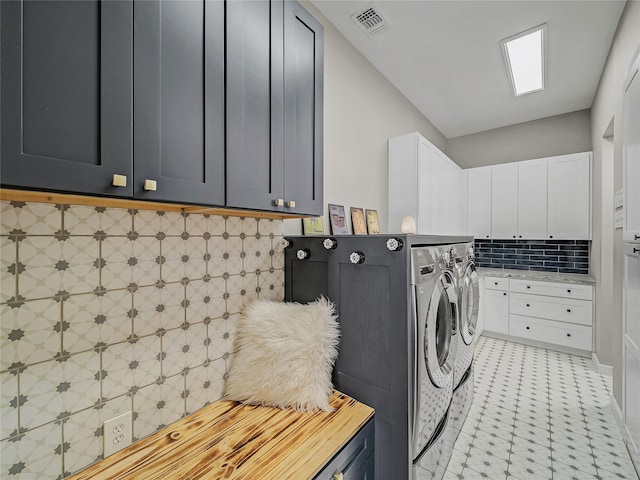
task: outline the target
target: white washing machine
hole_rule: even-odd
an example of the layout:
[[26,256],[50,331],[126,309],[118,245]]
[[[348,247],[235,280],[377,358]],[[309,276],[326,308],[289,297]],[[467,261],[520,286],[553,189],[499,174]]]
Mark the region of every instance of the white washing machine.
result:
[[458,316],[458,302],[455,279],[453,249],[449,246],[432,246],[412,248],[412,276],[416,329],[414,352],[415,378],[414,390],[412,442],[414,480],[439,479],[444,475],[452,450],[451,438],[447,436],[450,407],[454,385],[454,370],[456,357]]
[[459,318],[454,376],[453,393],[447,437],[451,443],[455,443],[465,421],[473,400],[474,394],[473,362],[478,318],[479,296],[478,276],[474,262],[473,243],[454,244],[455,273],[459,312]]
[[455,269],[454,270],[457,290],[459,313],[459,321],[457,341],[456,359],[454,373],[454,389],[458,387],[462,379],[471,366],[473,361],[478,317],[479,295],[479,287],[478,276],[474,260],[473,243],[454,244]]

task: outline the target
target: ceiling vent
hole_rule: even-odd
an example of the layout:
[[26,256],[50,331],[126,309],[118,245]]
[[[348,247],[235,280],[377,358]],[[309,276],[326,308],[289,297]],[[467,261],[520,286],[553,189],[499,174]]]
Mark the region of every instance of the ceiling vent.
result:
[[381,12],[378,8],[371,4],[363,10],[355,13],[351,16],[351,18],[370,38],[382,32],[391,28],[391,24]]

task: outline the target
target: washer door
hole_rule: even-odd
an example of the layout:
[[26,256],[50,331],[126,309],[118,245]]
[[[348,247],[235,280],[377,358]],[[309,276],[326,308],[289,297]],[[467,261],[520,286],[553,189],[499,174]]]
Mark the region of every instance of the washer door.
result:
[[465,344],[470,345],[474,341],[478,318],[479,291],[477,270],[473,261],[470,261],[468,264],[462,277],[460,288],[460,306],[459,310],[460,318],[460,334]]
[[434,287],[428,306],[424,336],[424,355],[427,371],[433,384],[442,388],[448,384],[455,360],[455,346],[451,339],[456,332],[458,321],[457,296],[452,274],[446,270],[439,278]]

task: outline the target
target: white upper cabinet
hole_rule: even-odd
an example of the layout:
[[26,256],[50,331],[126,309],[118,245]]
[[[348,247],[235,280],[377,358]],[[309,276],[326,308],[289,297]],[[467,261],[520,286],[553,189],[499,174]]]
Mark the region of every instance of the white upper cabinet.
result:
[[623,177],[624,199],[623,208],[624,212],[623,240],[629,242],[640,243],[640,56],[638,56],[631,69],[625,85],[624,96],[624,122],[623,145]]
[[547,239],[547,159],[538,159],[534,160],[518,162],[518,211],[517,215],[518,227],[518,239]]
[[466,170],[467,182],[467,234],[478,238],[487,239],[491,238],[491,195],[492,191],[491,182],[492,182],[491,167],[484,167],[474,168]]
[[388,233],[400,232],[402,217],[411,216],[416,220],[417,234],[450,234],[457,235],[464,234],[466,230],[466,189],[462,170],[441,151],[418,133],[414,133],[389,140],[388,149]]
[[580,153],[548,158],[548,208],[547,239],[591,239],[591,152]]
[[517,238],[518,213],[518,167],[517,163],[509,163],[492,167],[491,194],[491,226],[492,238],[501,239],[513,239]]

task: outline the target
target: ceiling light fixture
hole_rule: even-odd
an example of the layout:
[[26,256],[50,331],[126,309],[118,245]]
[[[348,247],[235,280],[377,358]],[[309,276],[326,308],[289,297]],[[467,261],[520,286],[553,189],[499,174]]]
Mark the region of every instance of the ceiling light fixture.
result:
[[516,97],[543,90],[544,86],[544,72],[546,24],[544,24],[507,38],[501,41],[502,49],[505,61],[514,92]]

